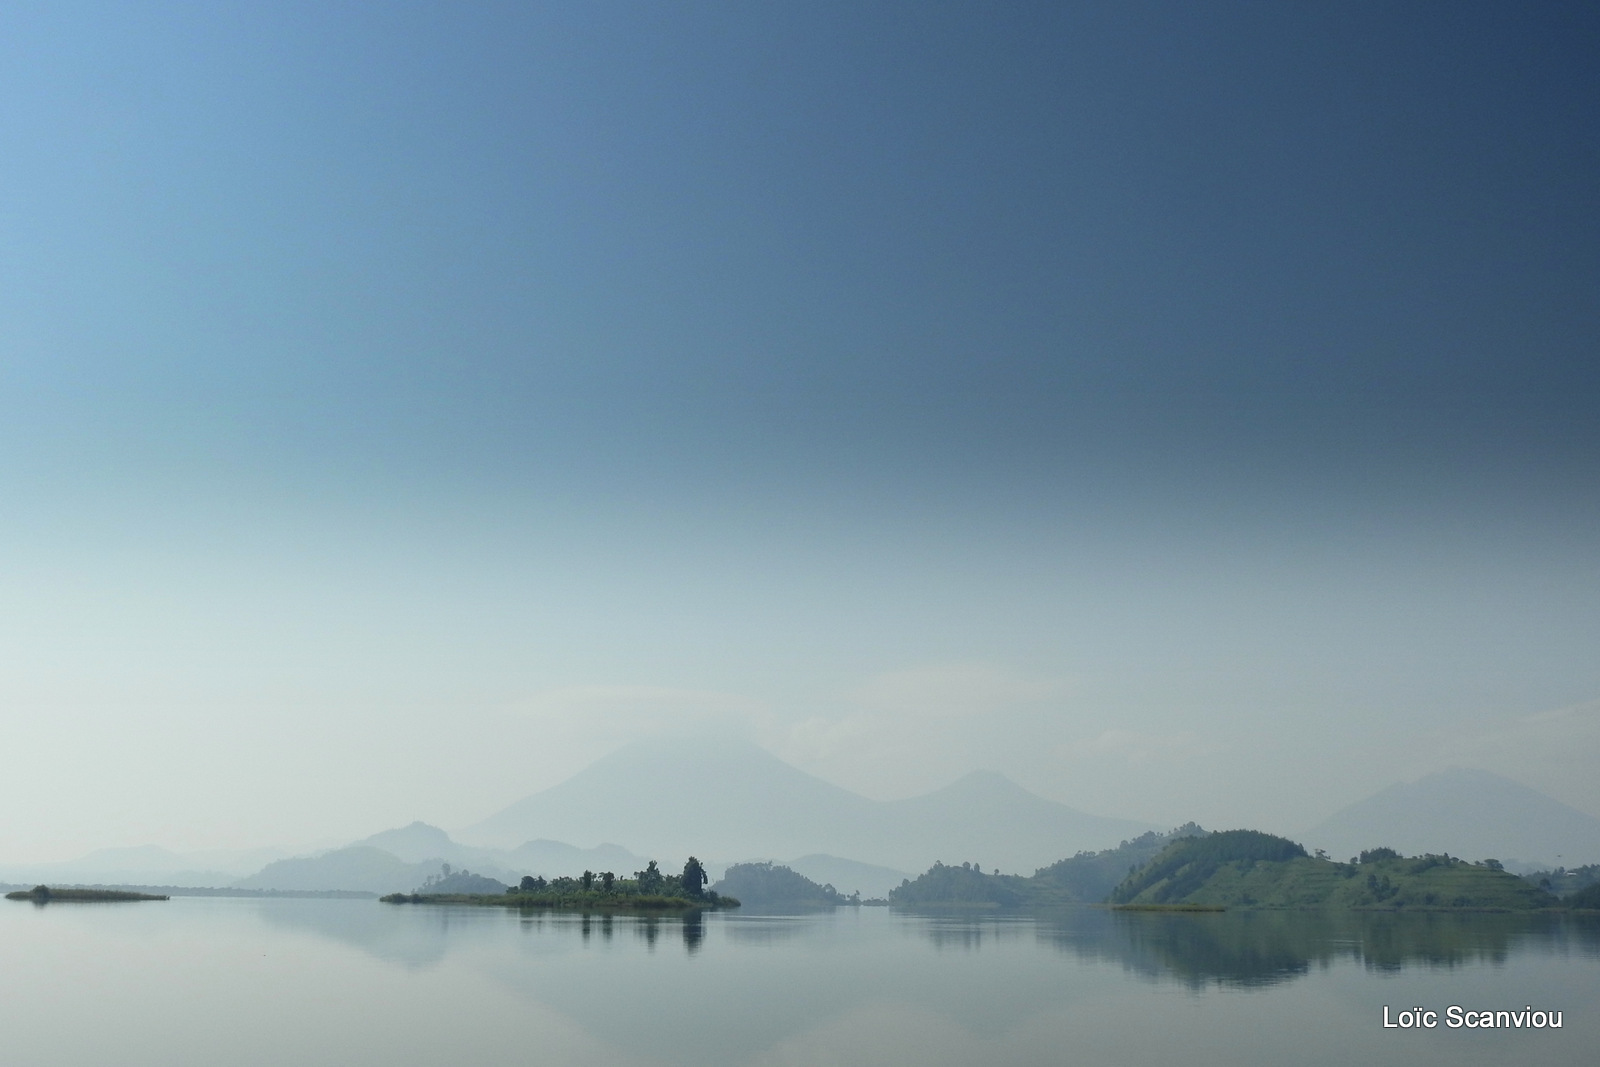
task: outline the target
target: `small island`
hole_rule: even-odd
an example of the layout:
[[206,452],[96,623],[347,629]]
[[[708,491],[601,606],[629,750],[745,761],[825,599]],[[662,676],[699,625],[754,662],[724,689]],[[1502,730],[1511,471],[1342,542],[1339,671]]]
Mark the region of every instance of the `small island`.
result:
[[58,902],[70,902],[74,903],[99,902],[167,901],[168,895],[157,895],[126,891],[85,888],[52,888],[45,885],[38,885],[31,889],[6,893],[6,899],[33,902],[39,904]]
[[585,871],[578,877],[563,876],[548,880],[540,876],[524,876],[519,884],[498,892],[461,892],[452,883],[458,875],[424,887],[413,893],[394,893],[379,899],[389,904],[433,904],[508,907],[529,910],[656,914],[731,908],[741,906],[736,898],[705,889],[708,877],[700,861],[691,855],[680,876],[666,876],[654,860],[630,879],[619,878],[612,872]]

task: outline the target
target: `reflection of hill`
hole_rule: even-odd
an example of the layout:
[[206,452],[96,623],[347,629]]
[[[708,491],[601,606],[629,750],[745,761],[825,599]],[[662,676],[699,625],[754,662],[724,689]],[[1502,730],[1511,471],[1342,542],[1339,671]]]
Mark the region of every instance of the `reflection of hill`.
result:
[[1556,915],[1320,912],[1170,913],[1109,912],[1096,909],[1072,909],[1040,918],[1039,937],[1083,958],[1120,960],[1127,968],[1155,979],[1173,979],[1194,987],[1210,984],[1245,987],[1279,984],[1306,974],[1312,965],[1345,958],[1361,961],[1369,969],[1398,972],[1408,967],[1447,968],[1477,963],[1501,964],[1520,947],[1581,945],[1591,952],[1600,947],[1600,923]]
[[[397,909],[366,901],[271,901],[256,905],[268,923],[355,946],[380,959],[409,968],[439,968],[444,980],[486,978],[516,999],[554,1013],[616,1049],[618,1062],[637,1060],[704,1067],[706,1063],[747,1063],[793,1035],[809,1033],[864,1006],[892,1001],[976,1035],[1012,1034],[1068,1005],[1096,1011],[1122,976],[1188,987],[1262,988],[1291,983],[1321,964],[1377,970],[1454,968],[1568,953],[1575,956],[1600,953],[1600,917],[1561,915],[1338,914],[1303,912],[1197,914],[1129,913],[1082,907],[1026,914],[930,915],[850,908],[793,916],[716,913],[699,920],[551,914],[527,915],[475,908]],[[716,1004],[717,1024],[696,1030],[692,1041],[662,1043],[686,1019],[702,1019],[708,1002]]]
[[260,915],[268,925],[314,935],[356,947],[384,961],[410,967],[426,967],[438,963],[447,953],[452,933],[459,933],[460,920],[450,909],[406,909],[427,915],[400,915],[400,909],[379,906],[373,901],[316,901],[295,900],[262,902]]

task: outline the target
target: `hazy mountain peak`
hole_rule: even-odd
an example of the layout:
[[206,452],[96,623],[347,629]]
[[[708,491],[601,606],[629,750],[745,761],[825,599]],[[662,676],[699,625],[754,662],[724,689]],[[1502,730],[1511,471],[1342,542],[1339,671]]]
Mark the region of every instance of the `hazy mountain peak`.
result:
[[1600,821],[1521,783],[1482,769],[1454,767],[1412,781],[1394,784],[1330,816],[1304,835],[1307,845],[1326,848],[1335,856],[1344,857],[1366,848],[1388,846],[1407,854],[1446,852],[1470,859],[1490,858],[1552,865],[1558,858],[1568,866],[1600,860]]
[[875,802],[790,765],[759,746],[733,735],[654,737],[617,750],[566,781],[518,801],[461,833],[469,839],[510,846],[537,837],[589,844],[616,839],[659,859],[677,861],[691,852],[701,856],[800,855],[821,853],[899,869],[918,869],[943,856],[984,854],[989,862],[1026,870],[1087,848],[1106,847],[1149,828],[1142,824],[1091,816],[1034,795],[996,771],[977,771],[925,796],[892,802]]
[[993,770],[974,770],[927,795],[948,794],[1001,796],[1024,796],[1037,800],[1043,799],[1032,793],[1001,772]]

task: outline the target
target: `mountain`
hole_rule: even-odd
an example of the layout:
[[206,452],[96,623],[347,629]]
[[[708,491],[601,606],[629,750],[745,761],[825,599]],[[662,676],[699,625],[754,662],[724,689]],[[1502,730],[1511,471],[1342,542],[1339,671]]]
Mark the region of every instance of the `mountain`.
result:
[[1088,815],[1029,793],[999,774],[979,772],[925,796],[894,802],[874,801],[807,774],[751,743],[727,738],[675,738],[640,742],[610,754],[565,782],[519,801],[458,834],[468,841],[505,847],[537,837],[579,842],[622,841],[667,863],[688,856],[776,856],[820,853],[915,871],[940,858],[979,860],[987,865],[1029,870],[1080,850],[1107,847],[1150,828],[1142,824]]
[[646,867],[649,860],[615,844],[603,844],[591,849],[584,849],[558,841],[532,839],[509,851],[477,850],[492,853],[506,868],[525,874],[541,875],[548,878],[563,875],[575,875],[584,870],[608,871],[627,876]]
[[1408,783],[1396,784],[1337,813],[1303,834],[1307,845],[1325,848],[1334,857],[1344,858],[1374,847],[1390,847],[1407,854],[1446,853],[1471,859],[1494,858],[1517,865],[1575,866],[1600,860],[1600,821],[1517,782],[1485,771],[1454,768]]
[[479,854],[486,850],[473,849],[455,842],[443,829],[415,820],[407,826],[383,831],[352,843],[349,847],[368,847],[380,849],[407,863],[448,861],[454,864],[468,863],[485,858]]
[[932,793],[888,804],[894,825],[905,841],[917,843],[923,856],[1027,872],[1080,851],[1116,846],[1118,842],[1152,829],[1144,824],[1089,815],[1034,795],[998,772],[976,771]]

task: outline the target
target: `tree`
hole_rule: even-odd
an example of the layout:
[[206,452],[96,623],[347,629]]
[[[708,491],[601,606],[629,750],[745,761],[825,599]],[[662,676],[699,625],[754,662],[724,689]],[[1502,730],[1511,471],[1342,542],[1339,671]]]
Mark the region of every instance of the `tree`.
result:
[[522,892],[533,892],[539,887],[533,875],[526,875],[521,878],[519,887]]
[[690,856],[685,865],[681,877],[681,883],[685,891],[692,897],[698,897],[702,895],[702,888],[709,880],[708,876],[697,858]]
[[613,890],[615,875],[613,872],[608,871],[601,874],[602,891],[609,893]]
[[634,872],[640,894],[658,894],[664,883],[664,878],[655,860],[651,860],[644,871]]
[[582,883],[584,891],[591,891],[595,877],[594,872],[586,869],[582,874]]

